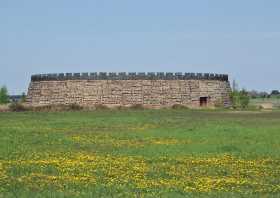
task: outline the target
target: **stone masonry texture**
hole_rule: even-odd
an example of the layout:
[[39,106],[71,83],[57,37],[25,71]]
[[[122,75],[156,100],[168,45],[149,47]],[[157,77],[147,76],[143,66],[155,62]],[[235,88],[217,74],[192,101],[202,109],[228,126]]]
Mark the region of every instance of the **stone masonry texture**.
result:
[[76,104],[83,106],[105,105],[110,106],[129,106],[137,104],[152,108],[169,107],[177,104],[192,107],[199,107],[201,104],[201,98],[207,98],[207,106],[212,106],[216,105],[225,106],[230,106],[230,94],[231,90],[227,75],[214,74],[176,73],[164,73],[160,72],[156,73],[109,73],[101,72],[99,73],[91,73],[41,74],[32,76],[30,85],[28,90],[27,103],[33,106],[56,105],[65,104],[63,105]]

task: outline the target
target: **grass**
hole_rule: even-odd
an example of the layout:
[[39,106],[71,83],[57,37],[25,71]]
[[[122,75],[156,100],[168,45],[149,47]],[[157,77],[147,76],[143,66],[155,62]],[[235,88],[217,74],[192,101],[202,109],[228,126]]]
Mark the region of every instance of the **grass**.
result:
[[42,112],[0,113],[0,197],[280,197],[280,160],[279,156],[280,142],[280,111],[264,112],[241,112],[204,110],[196,111],[182,109],[162,110],[103,110],[92,112],[56,112],[52,113]]

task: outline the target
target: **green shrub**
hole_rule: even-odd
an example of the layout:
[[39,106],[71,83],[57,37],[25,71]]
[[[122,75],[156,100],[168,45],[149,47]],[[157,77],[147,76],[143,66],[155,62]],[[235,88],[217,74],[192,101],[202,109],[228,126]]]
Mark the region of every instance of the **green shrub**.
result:
[[21,101],[22,102],[26,102],[26,94],[23,92],[21,96],[20,102]]
[[73,104],[68,105],[69,110],[76,111],[84,110],[83,109],[83,107],[75,103]]
[[144,108],[145,107],[141,104],[134,104],[128,108],[131,108],[129,109],[138,110],[143,110]]
[[9,107],[10,111],[18,112],[25,111],[27,110],[26,106],[25,108],[23,104],[16,102],[14,102],[10,104]]
[[9,103],[9,100],[8,91],[6,87],[7,86],[3,86],[2,88],[1,86],[0,93],[0,104],[5,104]]
[[188,107],[180,104],[175,104],[170,107],[173,109],[190,109]]
[[240,91],[238,91],[236,90],[231,93],[231,97],[232,107],[235,109],[244,109],[248,108],[250,100],[250,98],[247,91],[244,89]]
[[52,112],[69,111],[78,111],[83,110],[83,107],[76,104],[71,104],[67,105],[62,104],[58,105],[48,105],[33,107],[32,109],[33,111],[46,112]]
[[242,109],[248,108],[249,102],[250,102],[250,98],[247,91],[243,89],[244,90],[240,91],[240,104]]
[[32,111],[36,111],[37,112],[38,111],[39,112],[43,111],[41,112],[51,111],[51,108],[53,108],[49,105],[46,105],[42,106],[38,106],[32,107]]
[[215,108],[220,108],[224,109],[225,107],[225,106],[222,100],[219,100],[215,102],[214,105]]
[[246,107],[246,110],[252,111],[256,111],[264,109],[263,108],[263,107],[259,105],[248,105],[248,107]]
[[107,110],[110,108],[108,106],[100,104],[96,104],[95,106],[94,104],[95,110]]
[[235,109],[237,109],[240,103],[239,98],[239,92],[238,91],[234,91],[230,93],[232,94],[230,95],[232,107]]
[[118,110],[128,110],[130,108],[125,106],[120,105],[118,106],[117,106],[113,109]]

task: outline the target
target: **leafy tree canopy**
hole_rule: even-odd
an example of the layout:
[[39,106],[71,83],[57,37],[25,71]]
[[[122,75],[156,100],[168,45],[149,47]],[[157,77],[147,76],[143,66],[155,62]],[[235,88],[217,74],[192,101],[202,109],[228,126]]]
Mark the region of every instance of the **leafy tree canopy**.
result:
[[0,92],[0,104],[4,104],[9,103],[9,99],[7,87],[6,86],[2,86],[4,87],[1,87]]

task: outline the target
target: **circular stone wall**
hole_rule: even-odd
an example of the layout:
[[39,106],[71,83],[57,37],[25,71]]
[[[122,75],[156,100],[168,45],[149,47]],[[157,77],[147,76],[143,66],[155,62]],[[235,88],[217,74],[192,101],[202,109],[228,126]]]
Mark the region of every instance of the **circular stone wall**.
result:
[[141,104],[148,107],[165,107],[172,106],[176,104],[184,105],[189,107],[210,106],[219,105],[226,106],[230,106],[230,94],[231,90],[227,75],[222,74],[168,73],[164,73],[160,72],[156,73],[107,73],[101,72],[99,73],[90,73],[42,74],[32,75],[27,97],[27,102],[32,106],[68,104],[77,104],[83,106],[92,106],[98,104],[113,106],[128,106],[136,104]]

